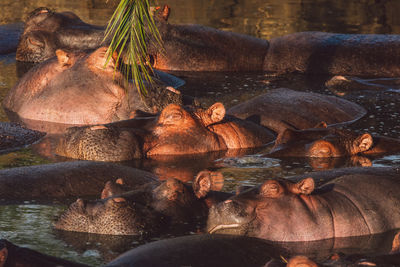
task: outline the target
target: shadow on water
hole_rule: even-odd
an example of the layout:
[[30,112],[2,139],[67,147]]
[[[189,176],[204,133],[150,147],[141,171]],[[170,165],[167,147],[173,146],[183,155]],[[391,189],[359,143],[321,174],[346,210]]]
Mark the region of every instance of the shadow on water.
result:
[[[171,23],[196,23],[268,39],[290,33],[302,31],[325,31],[345,33],[400,33],[400,21],[397,14],[400,9],[400,1],[367,1],[292,0],[208,1],[156,0],[156,4],[169,4],[173,10],[170,19]],[[184,93],[196,97],[202,105],[208,106],[217,101],[222,102],[227,108],[266,92],[273,88],[286,87],[291,89],[339,96],[358,103],[367,109],[368,114],[349,128],[357,131],[396,137],[400,137],[399,109],[400,103],[400,83],[398,79],[377,78],[373,79],[351,77],[355,82],[346,87],[328,87],[324,84],[332,77],[320,76],[285,75],[278,77],[265,73],[204,73],[172,72],[187,83],[179,89]],[[49,254],[94,265],[99,265],[112,259],[123,251],[149,241],[166,238],[161,236],[147,238],[127,237],[110,237],[73,233],[57,232],[52,230],[51,223],[54,219],[65,207],[59,203],[44,205],[33,202],[28,202],[23,205],[0,205],[0,238],[6,238],[19,245],[26,246]],[[266,179],[276,177],[287,177],[316,170],[353,166],[355,161],[351,159],[316,160],[294,159],[284,160],[262,157],[270,148],[264,148],[260,151],[243,151],[227,154],[226,152],[187,157],[164,158],[120,163],[153,172],[163,178],[178,177],[185,181],[191,180],[197,172],[205,168],[219,170],[225,175],[224,191],[234,191],[237,185],[258,185]],[[61,11],[69,10],[78,14],[84,21],[104,26],[118,1],[72,1],[55,1],[49,0],[27,1],[15,1],[7,0],[1,2],[0,24],[20,22],[33,9],[40,6],[46,6]],[[349,240],[334,240],[311,242],[292,248],[296,253],[307,254],[320,260],[333,251],[347,253],[386,253],[385,249],[389,246],[391,236],[379,235],[380,236],[356,238]],[[0,168],[6,168],[70,160],[54,155],[54,141],[50,136],[29,148],[0,155]],[[23,65],[17,68],[14,53],[0,57],[0,100],[4,97],[18,79],[31,66]],[[400,155],[387,155],[379,158],[369,158],[373,166],[399,166]],[[318,66],[321,61],[320,56],[312,59],[312,66]],[[0,122],[9,119],[4,112],[0,112]],[[189,234],[184,231],[173,235]],[[329,59],[325,59],[323,64],[329,64]],[[294,244],[285,244],[289,247]]]

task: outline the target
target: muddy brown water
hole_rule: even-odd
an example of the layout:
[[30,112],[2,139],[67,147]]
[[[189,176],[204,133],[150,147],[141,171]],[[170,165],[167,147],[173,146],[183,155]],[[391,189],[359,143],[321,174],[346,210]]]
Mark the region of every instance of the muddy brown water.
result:
[[[400,1],[300,0],[222,0],[218,1],[178,0],[156,1],[157,5],[167,3],[173,8],[170,21],[174,23],[196,23],[267,39],[299,31],[324,31],[346,33],[377,33],[400,34]],[[282,87],[339,96],[358,103],[368,109],[368,115],[350,127],[355,130],[372,132],[393,137],[400,137],[400,79],[360,79],[360,83],[367,85],[367,89],[339,90],[330,90],[323,85],[329,77],[317,76],[290,75],[275,77],[265,73],[187,73],[172,73],[186,80],[186,85],[180,89],[185,93],[196,97],[202,104],[207,105],[219,100],[229,107],[274,88]],[[0,204],[0,238],[6,238],[19,245],[26,246],[56,256],[93,265],[99,265],[111,260],[119,254],[142,243],[169,237],[110,237],[82,234],[57,232],[52,229],[51,222],[65,208],[65,204],[55,203],[44,205],[32,201],[21,204]],[[204,167],[211,167],[222,171],[226,180],[223,190],[230,191],[238,185],[256,185],[270,177],[286,177],[312,171],[315,165],[305,160],[296,159],[282,160],[266,158],[259,155],[269,149],[253,151],[238,157],[230,157],[204,163]],[[46,6],[61,11],[69,10],[75,12],[85,21],[101,25],[105,25],[118,1],[93,0],[69,1],[54,1],[50,0],[26,1],[2,0],[0,4],[0,24],[16,23],[22,21],[30,11],[37,7]],[[29,148],[0,155],[0,168],[8,168],[53,162],[63,160],[56,157],[46,157],[38,155],[33,149]],[[0,100],[7,92],[18,80],[14,53],[0,57]],[[379,158],[371,159],[373,166],[400,166],[400,155],[390,155]],[[180,166],[179,162],[168,167],[177,173],[187,171],[188,162],[200,160],[191,158],[183,160],[185,166]],[[140,162],[132,162],[127,164],[160,172],[161,170],[152,168],[152,163]],[[9,121],[4,112],[0,112],[0,121]],[[346,162],[335,162],[335,167],[346,166]],[[370,247],[367,251],[375,250]]]

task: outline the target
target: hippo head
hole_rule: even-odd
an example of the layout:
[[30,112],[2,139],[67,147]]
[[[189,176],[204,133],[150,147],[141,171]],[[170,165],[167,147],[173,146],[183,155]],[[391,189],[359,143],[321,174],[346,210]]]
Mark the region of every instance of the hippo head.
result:
[[261,146],[269,142],[273,139],[273,135],[267,129],[250,122],[229,117],[225,117],[225,109],[222,103],[216,103],[207,109],[198,108],[193,110],[188,110],[181,106],[173,104],[166,107],[161,113],[151,131],[151,134],[145,142],[144,151],[148,156],[169,154],[173,155],[202,153],[221,150],[257,147]]
[[63,213],[55,224],[55,228],[61,230],[116,235],[133,235],[157,232],[162,227],[168,224],[191,222],[195,221],[200,218],[205,218],[208,211],[208,202],[205,201],[205,197],[209,191],[216,188],[220,185],[221,176],[211,172],[205,171],[200,173],[195,180],[192,188],[175,179],[169,179],[161,183],[157,182],[146,184],[133,190],[126,185],[122,179],[118,179],[114,182],[111,181],[107,182],[101,194],[102,199],[94,201],[86,201],[79,199],[70,206],[67,211]]
[[56,153],[61,156],[79,159],[102,161],[124,161],[142,157],[142,153],[140,147],[138,137],[133,132],[128,129],[118,129],[101,125],[97,126],[81,127],[72,127],[68,128],[61,139],[60,139],[56,148]]
[[67,49],[81,50],[86,49],[92,49],[99,46],[104,36],[104,28],[84,23],[78,16],[71,12],[61,12],[63,13],[54,12],[47,8],[42,7],[31,12],[26,21],[23,33],[19,41],[16,54],[17,61],[34,62],[41,62],[54,56],[56,50],[60,48]]
[[[229,199],[214,206],[210,210],[207,225],[208,232],[213,233],[221,233],[253,236],[273,240],[278,240],[283,241],[281,235],[288,235],[288,240],[292,238],[290,235],[297,235],[296,230],[302,233],[301,229],[291,229],[288,225],[287,221],[304,219],[303,223],[304,227],[308,227],[307,223],[312,220],[307,216],[306,208],[303,215],[301,208],[301,202],[300,198],[309,194],[314,190],[314,180],[311,178],[307,178],[297,183],[293,183],[286,180],[268,180],[259,187],[251,188],[237,194]],[[298,210],[292,209],[293,204]]]
[[82,232],[115,235],[136,235],[143,234],[149,231],[155,231],[155,226],[160,225],[163,220],[162,216],[154,212],[150,212],[146,207],[136,203],[133,205],[126,199],[122,197],[114,198],[111,197],[103,200],[91,201],[86,201],[79,199],[71,205],[65,213],[63,213],[55,224],[55,229],[78,232]]
[[295,130],[287,129],[278,135],[274,146],[269,155],[279,157],[304,157],[321,158],[340,157],[356,155],[368,151],[373,145],[374,139],[369,133],[359,134],[346,130],[331,128],[314,128],[316,129],[300,130]]

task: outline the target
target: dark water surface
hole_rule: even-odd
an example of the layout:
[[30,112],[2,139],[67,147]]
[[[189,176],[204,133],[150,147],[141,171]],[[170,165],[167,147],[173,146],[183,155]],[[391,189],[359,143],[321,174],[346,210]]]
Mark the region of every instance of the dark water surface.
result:
[[[172,7],[170,22],[203,24],[225,30],[247,34],[266,39],[300,31],[323,31],[347,33],[383,33],[400,34],[400,1],[300,0],[222,0],[216,1],[194,0],[173,0],[169,1],[156,1],[157,5],[167,3]],[[324,84],[329,77],[315,76],[289,75],[277,78],[264,73],[174,73],[188,83],[181,89],[184,93],[197,97],[205,106],[219,100],[229,107],[274,88],[285,87],[297,90],[317,92],[332,95],[337,95],[359,103],[367,109],[368,113],[363,119],[351,126],[352,129],[396,137],[400,137],[400,81],[396,79],[363,79],[359,81],[368,88],[343,91],[327,89]],[[47,205],[32,202],[19,205],[0,205],[0,238],[6,238],[19,245],[27,246],[49,254],[89,264],[96,265],[109,261],[124,251],[147,241],[166,237],[137,238],[133,237],[109,237],[81,234],[67,234],[54,231],[51,226],[53,219],[66,207],[58,203]],[[286,177],[311,171],[322,165],[316,163],[298,159],[283,161],[259,156],[269,149],[265,149],[256,153],[219,159],[211,163],[212,167],[223,172],[226,179],[224,190],[231,191],[238,185],[255,185],[271,177]],[[61,11],[69,10],[75,12],[86,22],[105,25],[118,1],[93,0],[67,1],[40,0],[34,1],[1,0],[0,5],[0,25],[22,21],[30,11],[43,5]],[[46,157],[38,155],[33,148],[0,155],[0,168],[8,168],[59,161],[57,157]],[[14,55],[0,56],[0,100],[4,97],[8,91],[18,80]],[[373,166],[400,166],[400,155],[390,155],[385,157],[369,159]],[[179,163],[167,166],[169,171],[184,172],[191,161],[199,163],[199,159],[186,159],[181,167]],[[160,173],[166,170],[166,166],[156,168],[150,163],[130,163]],[[348,166],[348,162],[342,160],[328,164],[333,167]],[[6,113],[0,112],[0,121],[8,121]],[[210,161],[204,161],[204,167],[210,166]]]

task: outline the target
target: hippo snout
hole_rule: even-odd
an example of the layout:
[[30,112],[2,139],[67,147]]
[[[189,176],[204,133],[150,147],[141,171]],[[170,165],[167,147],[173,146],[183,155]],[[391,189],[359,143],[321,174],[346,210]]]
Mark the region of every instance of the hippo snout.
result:
[[239,234],[244,234],[246,227],[252,219],[252,215],[242,210],[245,210],[241,208],[242,204],[230,199],[229,199],[217,205],[211,207],[209,214],[207,225],[207,231],[212,234],[213,233]]

